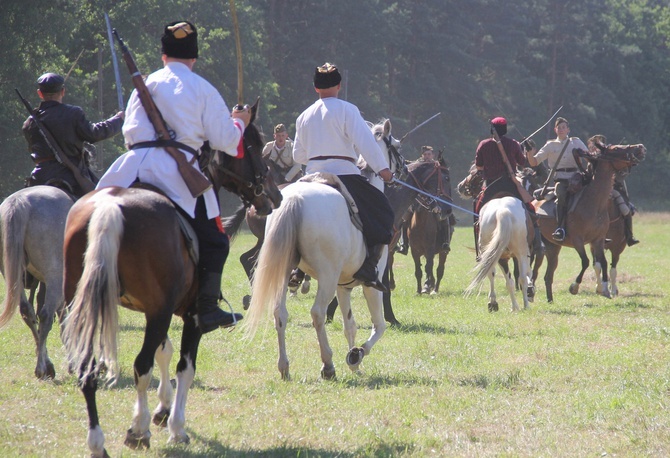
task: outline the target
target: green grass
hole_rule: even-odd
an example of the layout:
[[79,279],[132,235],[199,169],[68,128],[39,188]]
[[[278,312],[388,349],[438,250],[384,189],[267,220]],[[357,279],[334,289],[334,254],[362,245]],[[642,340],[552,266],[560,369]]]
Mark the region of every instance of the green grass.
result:
[[[137,453],[122,446],[135,398],[131,365],[141,345],[144,316],[121,309],[119,385],[98,391],[98,404],[108,452],[113,456],[278,456],[282,457],[489,456],[670,456],[670,308],[667,301],[670,240],[667,232],[668,214],[636,215],[635,233],[642,243],[624,252],[619,267],[619,297],[609,300],[596,295],[592,270],[586,276],[579,296],[566,292],[577,273],[579,260],[575,250],[563,249],[554,285],[554,304],[547,304],[541,279],[531,310],[513,314],[502,281],[496,282],[501,312],[487,313],[486,289],[467,300],[461,296],[470,279],[474,261],[471,228],[458,226],[439,296],[416,296],[411,257],[396,256],[396,288],[393,299],[395,313],[404,326],[389,329],[363,362],[361,372],[353,375],[344,363],[346,345],[339,316],[327,327],[337,370],[337,381],[321,381],[318,347],[309,312],[315,292],[289,299],[288,347],[292,381],[281,381],[277,369],[276,333],[271,325],[261,330],[251,342],[243,340],[241,330],[213,332],[202,338],[196,379],[187,404],[187,431],[192,441],[189,446],[167,444],[168,433],[153,426],[152,449]],[[52,332],[49,349],[57,370],[56,380],[45,382],[34,380],[34,344],[28,330],[17,315],[0,334],[0,412],[0,456],[86,456],[87,419],[83,397],[66,371],[65,357],[57,329]],[[237,310],[249,288],[237,257],[254,243],[245,234],[235,241],[225,270],[224,293]],[[359,288],[353,292],[353,310],[359,326],[357,341],[362,343],[370,331],[369,315]],[[175,319],[170,335],[178,349],[181,323]],[[156,405],[155,382],[150,393],[151,409]]]

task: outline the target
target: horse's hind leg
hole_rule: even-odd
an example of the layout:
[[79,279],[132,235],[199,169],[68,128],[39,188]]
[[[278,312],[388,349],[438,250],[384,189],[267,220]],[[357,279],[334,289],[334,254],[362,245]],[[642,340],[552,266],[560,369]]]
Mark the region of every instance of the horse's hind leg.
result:
[[155,355],[155,360],[158,366],[160,373],[160,379],[157,392],[159,400],[159,404],[153,412],[153,423],[158,426],[163,427],[167,426],[167,421],[169,417],[173,399],[173,390],[169,375],[169,365],[174,352],[169,336],[159,346]]
[[131,426],[126,435],[125,445],[133,449],[142,449],[149,448],[151,433],[149,429],[151,420],[148,404],[148,390],[151,380],[154,358],[159,345],[167,336],[171,315],[166,318],[147,318],[147,324],[145,332],[143,345],[134,363],[134,374],[137,397]]
[[[335,368],[333,362],[333,353],[328,341],[325,325],[327,307],[331,301],[336,292],[336,285],[326,281],[322,280],[319,283],[314,304],[311,309],[312,322],[316,332],[319,345],[322,364],[321,375],[323,379],[329,380],[335,378]],[[338,302],[344,317],[345,312],[350,311],[350,305],[343,303],[348,299],[341,297],[338,293]],[[345,316],[345,335],[347,323]],[[323,278],[328,275],[322,275],[318,278]]]
[[488,275],[490,286],[488,298],[489,299],[488,306],[488,312],[498,312],[499,308],[497,301],[495,290],[495,273],[496,269],[494,267]]
[[363,287],[363,292],[371,315],[372,327],[371,333],[367,341],[360,347],[356,347],[352,348],[347,356],[347,362],[352,370],[356,370],[364,355],[368,355],[375,344],[384,334],[386,327],[386,323],[383,316],[382,303],[382,293],[374,288],[368,287]]
[[64,300],[62,286],[62,278],[58,276],[55,278],[50,278],[46,284],[41,282],[39,288],[37,296],[37,314],[39,322],[38,329],[38,360],[35,374],[37,378],[44,379],[55,378],[55,369],[53,364],[48,355],[47,344],[47,338],[52,329],[56,313],[62,308]]
[[512,311],[518,311],[519,309],[518,303],[515,296],[516,289],[516,285],[514,280],[513,275],[509,268],[509,263],[507,259],[503,260],[501,259],[499,262],[503,272],[503,276],[506,286],[508,293],[509,293],[512,307]]
[[[274,312],[275,328],[277,332],[278,346],[279,355],[278,358],[278,369],[283,380],[290,380],[289,363],[286,348],[286,328],[288,320],[288,313],[286,305],[286,292],[284,292],[280,299],[280,303],[275,307]],[[285,279],[286,283],[288,282],[288,278]]]

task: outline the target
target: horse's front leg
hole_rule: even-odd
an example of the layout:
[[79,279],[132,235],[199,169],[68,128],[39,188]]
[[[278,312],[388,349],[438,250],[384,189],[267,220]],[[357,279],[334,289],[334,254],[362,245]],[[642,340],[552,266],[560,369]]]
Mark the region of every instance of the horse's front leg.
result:
[[347,356],[347,362],[352,370],[357,369],[364,356],[369,354],[376,343],[382,336],[386,329],[386,323],[383,314],[383,294],[379,291],[371,287],[363,287],[363,291],[371,317],[372,325],[371,333],[367,341],[360,347],[356,347],[352,348]]
[[[316,332],[320,350],[320,354],[322,362],[321,377],[326,380],[335,379],[335,368],[333,362],[333,353],[328,341],[325,325],[326,312],[329,304],[336,292],[337,286],[336,287],[337,278],[335,272],[329,273],[320,273],[316,297],[311,311],[312,321]],[[345,313],[350,314],[350,305],[347,298],[341,297],[338,293],[338,302],[344,317],[345,329],[345,335],[347,328],[347,322]]]
[[607,298],[611,298],[608,282],[607,261],[605,256],[604,247],[604,241],[600,241],[595,245],[594,254],[594,267],[596,271],[600,271],[602,276],[602,286],[599,294]]
[[412,250],[412,255],[414,263],[415,269],[415,277],[417,285],[417,294],[421,295],[422,291],[422,272],[421,257]]
[[163,427],[167,426],[167,421],[169,417],[173,399],[173,390],[169,375],[169,365],[174,352],[169,336],[159,346],[155,355],[155,360],[158,366],[160,373],[160,379],[157,392],[159,400],[159,403],[153,413],[153,423],[158,426]]
[[434,254],[428,253],[426,255],[426,263],[425,267],[426,279],[421,293],[430,294],[434,291],[435,285],[435,278],[433,273],[434,267]]
[[191,441],[185,430],[185,412],[188,392],[193,382],[195,376],[196,358],[200,340],[202,336],[201,329],[197,327],[193,316],[188,314],[183,317],[184,325],[182,335],[180,353],[180,359],[177,365],[175,401],[167,421],[168,428],[170,435],[169,442],[176,443],[183,443],[187,444]]
[[617,266],[620,256],[620,252],[616,252],[612,251],[612,256],[611,267],[609,276],[610,282],[610,289],[612,297],[618,296],[617,275]]
[[502,259],[498,261],[503,272],[503,276],[508,293],[510,297],[512,307],[512,311],[519,311],[519,306],[515,296],[516,290],[516,284],[513,278],[512,273],[509,268],[509,259]]

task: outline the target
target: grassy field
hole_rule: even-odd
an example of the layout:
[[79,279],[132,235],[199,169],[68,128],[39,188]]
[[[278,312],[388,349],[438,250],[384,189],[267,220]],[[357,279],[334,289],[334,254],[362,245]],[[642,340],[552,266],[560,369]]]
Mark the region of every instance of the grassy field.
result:
[[[643,243],[624,251],[619,267],[620,297],[609,300],[596,295],[592,271],[588,273],[578,296],[566,292],[580,265],[576,251],[564,249],[554,283],[555,302],[547,305],[542,281],[531,310],[513,314],[502,282],[497,283],[501,312],[488,314],[486,292],[465,300],[462,294],[471,277],[474,260],[471,228],[457,227],[440,295],[417,297],[411,257],[396,256],[397,289],[393,297],[395,313],[403,326],[389,329],[363,362],[361,373],[351,374],[344,361],[347,348],[339,315],[328,328],[338,374],[336,382],[321,381],[318,347],[309,312],[315,292],[289,299],[290,320],[287,335],[292,381],[281,381],[276,366],[276,334],[271,324],[250,342],[243,340],[240,330],[206,334],[200,348],[196,378],[187,407],[187,431],[192,439],[189,446],[167,444],[167,432],[153,427],[152,449],[137,453],[122,446],[135,398],[131,365],[142,343],[143,315],[121,310],[120,375],[118,386],[98,391],[98,404],[108,452],[113,456],[203,457],[208,456],[352,457],[419,456],[670,456],[670,312],[667,283],[670,252],[669,214],[643,214],[636,216],[636,235]],[[86,456],[87,419],[83,397],[66,371],[65,357],[57,329],[52,332],[49,351],[58,371],[55,381],[43,382],[32,377],[35,361],[33,338],[17,315],[0,334],[0,456]],[[224,294],[237,310],[249,288],[237,258],[254,242],[245,234],[235,241],[225,272]],[[358,341],[362,343],[370,331],[369,315],[360,290],[353,291],[353,310],[359,325]],[[170,336],[178,349],[181,323],[175,320]],[[156,381],[150,393],[151,409],[156,405]]]

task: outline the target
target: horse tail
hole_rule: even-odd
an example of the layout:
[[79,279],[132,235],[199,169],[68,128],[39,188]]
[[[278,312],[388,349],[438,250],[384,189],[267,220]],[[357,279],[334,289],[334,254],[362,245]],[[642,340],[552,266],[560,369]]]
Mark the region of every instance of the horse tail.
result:
[[73,300],[69,307],[63,340],[68,351],[71,367],[79,368],[81,372],[80,383],[94,371],[93,358],[97,355],[108,367],[107,379],[114,381],[117,371],[117,346],[119,285],[118,280],[118,255],[124,228],[122,211],[116,203],[109,201],[100,201],[91,216],[88,228],[88,244],[84,257],[84,269]]
[[513,216],[510,209],[501,209],[496,212],[496,226],[493,232],[491,239],[481,253],[480,260],[475,268],[476,272],[475,277],[465,291],[466,296],[472,294],[479,283],[487,277],[495,267],[503,253],[507,248],[511,240],[513,227]]
[[227,235],[228,234],[232,241],[238,234],[240,228],[242,224],[246,219],[247,207],[243,204],[238,207],[238,208],[234,214],[228,217],[222,218],[222,224]]
[[24,287],[24,275],[26,264],[24,245],[26,232],[29,221],[30,205],[26,198],[16,196],[11,202],[6,202],[7,209],[0,222],[2,254],[2,263],[6,286],[6,296],[3,302],[3,311],[0,317],[0,328],[6,325],[14,314],[20,302]]
[[255,333],[261,320],[271,315],[267,304],[272,303],[276,307],[285,297],[287,286],[287,275],[297,255],[297,235],[300,229],[303,209],[303,200],[299,198],[289,198],[284,200],[279,208],[275,210],[266,228],[265,239],[259,253],[257,263],[252,282],[252,290],[250,307],[244,321],[246,337],[252,338]]

